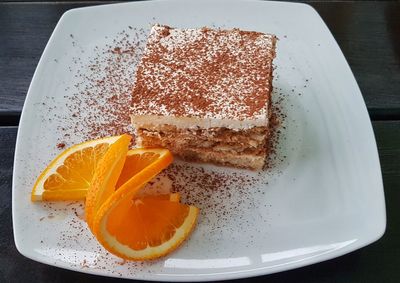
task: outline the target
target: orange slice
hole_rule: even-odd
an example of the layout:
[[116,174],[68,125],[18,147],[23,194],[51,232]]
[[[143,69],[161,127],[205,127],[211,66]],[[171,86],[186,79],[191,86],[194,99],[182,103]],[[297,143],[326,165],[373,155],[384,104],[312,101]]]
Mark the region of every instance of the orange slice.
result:
[[108,149],[110,145],[119,140],[123,136],[116,136],[85,142],[74,146],[66,150],[56,157],[39,176],[32,189],[31,198],[32,201],[80,200],[85,198],[87,190],[91,183],[97,165],[100,160]]
[[118,140],[111,144],[99,162],[94,173],[93,180],[90,185],[87,192],[86,199],[85,214],[87,223],[90,229],[91,227],[92,221],[95,214],[98,209],[103,202],[115,191],[115,187],[123,168],[128,150],[128,147],[132,137],[126,134],[121,136]]
[[161,257],[173,251],[188,237],[195,226],[199,211],[196,207],[183,204],[173,201],[152,197],[134,198],[140,192],[141,186],[133,186],[135,177],[141,173],[139,173],[130,180],[119,188],[110,198],[106,200],[97,213],[93,225],[93,231],[100,243],[111,253],[123,258],[130,260],[148,260]]
[[145,184],[151,180],[172,162],[172,155],[167,149],[154,149],[146,148],[144,149],[133,149],[128,152],[124,167],[121,171],[119,179],[116,184],[116,190],[104,201],[92,216],[89,226],[100,243],[110,252],[125,259],[134,260],[146,260],[161,257],[174,250],[187,238],[194,227],[198,216],[198,208],[183,204],[173,199],[159,196],[141,196],[141,192]]

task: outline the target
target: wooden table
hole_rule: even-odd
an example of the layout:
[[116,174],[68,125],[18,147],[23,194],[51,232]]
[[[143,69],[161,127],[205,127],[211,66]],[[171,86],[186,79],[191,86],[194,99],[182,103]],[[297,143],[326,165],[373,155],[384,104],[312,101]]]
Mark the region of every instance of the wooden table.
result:
[[[318,11],[327,24],[343,51],[354,73],[363,94],[374,127],[382,167],[387,209],[387,229],[384,237],[369,246],[342,257],[296,270],[265,276],[242,280],[252,282],[268,280],[268,282],[400,282],[400,213],[399,209],[400,191],[400,2],[341,1],[337,2],[310,1],[310,5]],[[76,2],[0,2],[0,194],[0,282],[122,282],[118,279],[106,278],[69,271],[38,263],[25,258],[18,253],[15,247],[13,237],[11,209],[11,186],[14,150],[19,118],[30,81],[40,56],[49,37],[60,16],[68,9],[103,3],[90,1]]]

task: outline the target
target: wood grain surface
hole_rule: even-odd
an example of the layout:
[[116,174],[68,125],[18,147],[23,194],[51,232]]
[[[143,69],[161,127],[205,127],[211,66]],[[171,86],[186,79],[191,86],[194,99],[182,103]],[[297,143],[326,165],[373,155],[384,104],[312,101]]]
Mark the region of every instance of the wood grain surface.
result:
[[[249,279],[238,280],[233,282],[294,282],[298,283],[305,282],[309,283],[316,282],[386,282],[400,282],[400,272],[398,272],[400,248],[400,219],[398,209],[398,203],[400,199],[400,121],[381,121],[372,123],[376,134],[382,169],[387,209],[387,230],[383,238],[373,244],[347,255],[325,262],[295,270]],[[42,264],[25,258],[19,254],[15,247],[12,231],[11,200],[11,184],[14,149],[17,127],[0,127],[0,187],[1,196],[0,200],[0,251],[0,282],[29,282],[53,282],[125,282],[121,280],[99,277],[66,270]]]
[[[400,20],[400,2],[361,2],[357,1],[323,2],[308,2],[318,11],[332,32],[349,63],[359,84],[372,119],[386,120],[400,118]],[[17,122],[33,74],[41,54],[51,33],[62,14],[69,9],[107,2],[95,2],[87,1],[82,2],[28,3],[0,3],[0,33],[1,37],[0,52],[0,112],[2,125],[11,125]]]

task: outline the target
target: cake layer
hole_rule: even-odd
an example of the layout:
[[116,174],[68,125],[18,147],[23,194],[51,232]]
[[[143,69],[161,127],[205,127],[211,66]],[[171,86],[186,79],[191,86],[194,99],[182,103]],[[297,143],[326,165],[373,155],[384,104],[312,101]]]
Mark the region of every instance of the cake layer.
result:
[[225,128],[195,129],[179,129],[170,125],[160,125],[156,127],[142,128],[137,129],[137,145],[144,147],[164,147],[170,149],[173,153],[177,153],[188,148],[211,149],[217,152],[227,152],[239,154],[243,153],[250,154],[259,154],[264,152],[268,133],[268,129],[264,127],[254,128],[242,131],[236,131]]
[[238,29],[226,30],[204,28],[198,29],[176,29],[165,26],[156,25],[151,30],[145,51],[136,73],[135,84],[132,95],[132,119],[135,124],[142,124],[152,120],[154,124],[162,122],[184,128],[194,124],[203,128],[214,127],[225,127],[235,129],[239,129],[263,126],[267,128],[272,87],[272,61],[275,56],[276,36],[258,32],[244,31]]
[[183,160],[190,161],[210,163],[226,166],[230,166],[238,168],[242,168],[256,170],[261,170],[265,164],[266,156],[266,151],[262,154],[258,155],[252,154],[237,154],[225,152],[216,152],[212,150],[204,149],[190,149],[188,148],[178,153]]

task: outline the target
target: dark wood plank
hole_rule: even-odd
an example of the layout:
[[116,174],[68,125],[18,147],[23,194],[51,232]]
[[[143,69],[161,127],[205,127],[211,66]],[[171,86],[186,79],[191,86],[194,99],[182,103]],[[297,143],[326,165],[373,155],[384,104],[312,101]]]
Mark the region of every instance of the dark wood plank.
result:
[[326,23],[340,46],[353,72],[360,87],[372,118],[383,119],[400,119],[400,36],[400,2],[364,2],[344,1],[335,3],[318,1],[310,3],[319,13]]
[[13,115],[18,115],[21,111],[26,94],[32,77],[39,59],[50,36],[56,24],[63,13],[70,9],[91,4],[90,3],[85,4],[0,4],[0,32],[1,36],[0,53],[0,112]]
[[[400,215],[398,203],[400,196],[400,122],[386,121],[373,123],[379,150],[384,182],[387,208],[387,231],[381,240],[369,246],[345,256],[336,259],[295,270],[251,279],[241,280],[235,282],[289,282],[374,282],[400,282],[400,273],[398,272],[400,248]],[[0,187],[1,196],[0,200],[0,248],[0,282],[99,282],[121,282],[121,280],[99,277],[65,270],[41,264],[25,258],[18,253],[15,247],[13,239],[11,211],[11,183],[14,146],[17,127],[0,127]]]
[[[396,119],[400,117],[400,43],[400,2],[342,2],[310,1],[311,5],[318,11],[326,22],[342,49],[354,73],[362,91],[372,119]],[[1,36],[0,53],[0,113],[4,114],[1,121],[5,119],[4,115],[18,116],[22,108],[23,103],[30,81],[39,58],[50,35],[61,14],[70,9],[99,3],[98,2],[52,3],[46,2],[44,3],[6,3],[0,4],[0,32]],[[14,118],[9,121],[15,121],[19,118]],[[10,124],[14,122],[6,122]]]

